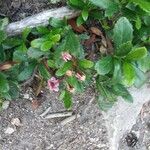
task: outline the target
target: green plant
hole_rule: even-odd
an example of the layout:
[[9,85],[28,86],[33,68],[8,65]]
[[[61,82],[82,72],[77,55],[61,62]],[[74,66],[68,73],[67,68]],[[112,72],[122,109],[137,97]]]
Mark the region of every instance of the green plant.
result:
[[128,102],[132,102],[133,100],[127,88],[133,85],[139,88],[147,81],[146,73],[150,68],[150,56],[149,52],[150,46],[150,35],[149,31],[150,23],[149,24],[150,11],[148,6],[149,2],[146,0],[144,2],[131,0],[112,0],[114,1],[106,0],[67,0],[70,7],[81,10],[81,14],[77,19],[77,25],[81,25],[91,19],[98,20],[105,33],[104,34],[112,40],[112,52],[106,54],[96,53],[98,60],[94,60],[87,59],[87,52],[82,44],[85,40],[89,38],[86,34],[75,33],[70,25],[67,24],[66,17],[62,20],[51,18],[47,27],[40,26],[33,29],[26,28],[21,35],[14,37],[6,37],[5,28],[8,22],[6,18],[0,21],[0,97],[0,104],[6,99],[13,99],[19,96],[19,84],[28,81],[36,75],[40,80],[39,87],[43,86],[46,81],[50,90],[56,92],[60,92],[59,99],[63,101],[66,108],[70,109],[72,105],[72,97],[74,93],[81,92],[92,83],[96,83],[95,86],[98,96],[97,100],[99,105],[102,110],[106,110],[111,107],[117,101],[117,97],[120,96]]

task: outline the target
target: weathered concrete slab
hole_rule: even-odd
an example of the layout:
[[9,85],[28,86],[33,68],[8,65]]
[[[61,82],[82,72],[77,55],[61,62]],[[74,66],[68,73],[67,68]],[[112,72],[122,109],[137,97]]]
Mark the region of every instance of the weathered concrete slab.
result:
[[134,100],[133,104],[128,103],[123,100],[120,97],[118,101],[115,106],[107,112],[103,112],[104,117],[106,121],[106,125],[107,127],[110,144],[111,150],[118,150],[119,142],[125,132],[129,131],[136,122],[137,117],[141,110],[144,103],[148,102],[150,99],[150,90],[147,85],[146,85],[141,88],[142,89],[130,88],[130,91],[134,99]]

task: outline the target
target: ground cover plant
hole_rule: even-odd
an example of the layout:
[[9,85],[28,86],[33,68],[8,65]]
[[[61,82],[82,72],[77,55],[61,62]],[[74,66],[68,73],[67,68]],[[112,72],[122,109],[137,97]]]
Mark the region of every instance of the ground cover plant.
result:
[[98,104],[102,110],[106,110],[111,107],[117,101],[117,97],[120,96],[125,100],[129,102],[133,101],[132,97],[128,91],[128,87],[133,86],[140,88],[147,80],[146,72],[148,72],[150,68],[150,56],[149,52],[150,48],[150,2],[147,0],[100,0],[68,0],[68,6],[74,9],[82,10],[81,11],[80,17],[69,20],[65,18],[62,20],[51,18],[47,27],[40,26],[33,29],[26,28],[21,35],[13,37],[8,37],[4,30],[8,23],[8,19],[4,18],[0,20],[0,103],[2,104],[4,100],[9,100],[14,99],[19,96],[19,87],[22,83],[26,82],[34,77],[38,79],[38,87],[35,94],[38,95],[42,86],[48,86],[49,89],[54,92],[59,92],[59,99],[62,100],[66,109],[70,109],[72,105],[72,98],[73,94],[83,92],[89,85],[93,85],[97,94],[97,100]]

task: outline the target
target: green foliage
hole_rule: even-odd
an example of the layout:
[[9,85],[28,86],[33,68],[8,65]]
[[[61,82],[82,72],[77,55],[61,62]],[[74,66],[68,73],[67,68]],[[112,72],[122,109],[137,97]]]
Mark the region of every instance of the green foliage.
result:
[[15,37],[7,37],[5,30],[5,28],[8,23],[8,19],[1,19],[0,22],[0,102],[6,99],[10,100],[19,97],[19,84],[25,82],[36,74],[42,81],[48,81],[50,90],[60,92],[59,100],[62,100],[66,109],[69,109],[73,106],[72,97],[74,93],[83,92],[85,88],[89,86],[94,79],[95,86],[98,96],[97,101],[100,108],[105,111],[113,106],[116,101],[118,96],[122,97],[126,101],[132,103],[133,99],[127,88],[133,86],[140,88],[147,80],[146,72],[150,71],[150,56],[149,52],[150,48],[150,29],[150,5],[148,0],[126,0],[122,1],[116,0],[68,0],[68,5],[73,8],[82,11],[76,21],[78,26],[92,20],[99,22],[105,33],[104,34],[112,40],[113,50],[111,53],[102,54],[96,53],[98,59],[93,61],[87,58],[87,52],[81,44],[90,37],[86,34],[75,33],[69,24],[67,24],[67,19],[60,20],[55,18],[50,18],[49,25],[45,27],[39,26],[33,29],[27,28],[22,32],[22,34]]

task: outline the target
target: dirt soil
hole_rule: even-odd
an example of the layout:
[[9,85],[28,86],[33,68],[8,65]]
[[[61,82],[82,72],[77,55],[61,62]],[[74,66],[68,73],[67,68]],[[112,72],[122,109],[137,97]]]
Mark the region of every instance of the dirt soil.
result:
[[[40,114],[44,112],[46,108],[51,107],[49,113],[52,113],[66,111],[63,106],[63,104],[57,99],[58,95],[53,93],[44,92],[44,101],[37,110],[33,110],[31,103],[32,95],[30,91],[28,97],[28,94],[23,94],[27,99],[23,99],[19,98],[18,100],[12,102],[8,109],[0,112],[0,150],[108,150],[108,144],[107,133],[104,120],[102,115],[98,107],[94,98],[94,93],[90,88],[84,93],[75,97],[75,101],[73,109],[74,113],[81,116],[63,126],[62,127],[61,122],[66,118],[52,119],[45,119],[41,117],[40,118]],[[13,118],[19,118],[22,124],[20,127],[16,127],[10,123]],[[9,127],[14,128],[15,132],[11,134],[6,134],[5,132]]]
[[49,10],[48,9],[60,7],[65,5],[65,0],[63,0],[60,2],[56,4],[52,4],[48,1],[50,0],[0,0],[0,16],[3,17],[8,17],[10,20],[12,22],[20,20],[28,16],[30,16],[37,13],[41,12],[45,10]]
[[[50,109],[48,114],[57,112],[61,112],[66,111],[63,106],[62,102],[58,100],[58,95],[55,93],[51,93],[47,90],[44,91],[43,96],[40,100],[42,103],[37,109],[33,110],[33,103],[31,102],[34,98],[32,90],[28,87],[27,90],[23,91],[19,99],[15,101],[12,101],[8,109],[0,112],[0,150],[111,150],[111,146],[110,148],[109,145],[105,123],[103,116],[96,103],[94,91],[92,89],[88,89],[85,93],[80,94],[74,98],[74,103],[72,111],[77,115],[81,115],[79,117],[70,122],[65,125],[61,125],[66,118],[65,117],[52,119],[46,119],[39,116],[49,107]],[[142,111],[137,120],[137,123],[133,126],[132,130],[127,133],[121,140],[119,150],[150,150],[150,102],[144,106]],[[21,122],[21,126],[17,127],[11,123],[13,118],[19,118]],[[12,134],[5,133],[6,131],[9,127],[15,130]],[[134,133],[135,137],[129,137],[129,132]],[[128,139],[128,144],[126,143]]]

